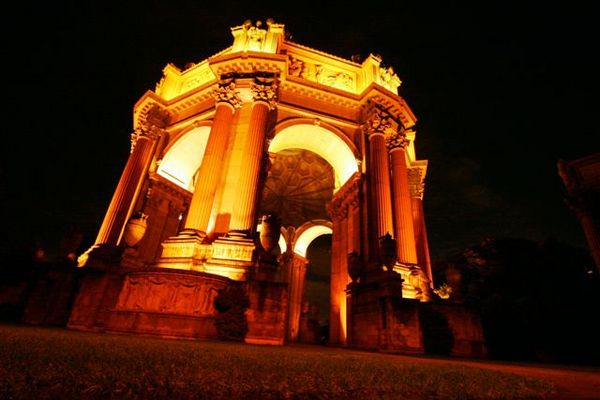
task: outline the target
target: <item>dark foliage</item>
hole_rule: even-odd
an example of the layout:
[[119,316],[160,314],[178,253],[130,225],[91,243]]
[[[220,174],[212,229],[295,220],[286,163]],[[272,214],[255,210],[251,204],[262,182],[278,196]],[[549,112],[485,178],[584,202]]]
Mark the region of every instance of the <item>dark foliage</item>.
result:
[[215,326],[217,330],[217,334],[220,340],[233,341],[243,341],[248,331],[248,325],[245,313],[250,304],[249,299],[244,288],[241,284],[234,284],[224,289],[220,289],[214,301],[214,305],[217,312],[215,319]]
[[449,326],[448,321],[444,314],[436,310],[432,307],[426,304],[424,304],[421,308],[419,315],[423,338],[424,349],[427,354],[445,355],[449,355],[454,344],[454,337]]
[[542,244],[527,240],[511,239],[487,239],[476,245],[469,247],[437,268],[438,275],[437,284],[447,282],[453,289],[450,301],[459,301],[480,311],[490,357],[500,359],[546,361],[550,362],[600,364],[600,329],[594,321],[600,307],[600,280],[590,255],[586,250],[572,247],[554,240],[548,240]]

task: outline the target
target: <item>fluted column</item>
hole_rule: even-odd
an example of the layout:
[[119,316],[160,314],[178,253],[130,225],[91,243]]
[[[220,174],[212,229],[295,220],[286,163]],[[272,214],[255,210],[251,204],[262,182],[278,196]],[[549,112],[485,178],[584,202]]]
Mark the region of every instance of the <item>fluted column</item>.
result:
[[259,185],[261,167],[264,156],[264,149],[269,113],[274,107],[277,96],[277,83],[273,80],[261,80],[257,78],[251,87],[253,98],[253,103],[250,118],[245,149],[243,156],[242,167],[239,172],[236,189],[240,194],[233,210],[230,226],[230,233],[246,235],[253,229],[256,222],[256,209],[257,203],[256,198]]
[[409,169],[409,180],[413,218],[413,222],[415,233],[417,256],[418,264],[425,272],[429,281],[429,286],[433,289],[433,280],[427,235],[423,205],[424,183],[423,169],[417,167]]
[[417,264],[417,258],[411,201],[408,178],[408,172],[405,147],[408,145],[408,140],[403,131],[398,131],[388,137],[387,144],[390,152],[392,168],[392,184],[395,234],[396,238],[398,262],[406,264]]
[[240,104],[240,100],[235,88],[235,82],[220,84],[214,93],[216,104],[216,109],[203,160],[198,173],[195,189],[184,226],[184,232],[189,233],[195,232],[201,236],[205,236],[213,205],[215,194],[222,174],[224,157],[230,136],[233,118],[236,109]]
[[[138,127],[131,136],[132,148],[130,155],[121,176],[96,239],[95,246],[104,244],[115,246],[119,244],[126,223],[133,209],[136,198],[151,160],[155,142],[162,132],[162,128],[155,125],[147,121]],[[159,113],[165,111],[155,111]]]
[[370,145],[369,147],[371,198],[373,206],[371,209],[374,214],[372,219],[373,223],[373,231],[377,239],[383,236],[387,233],[393,234],[394,231],[393,226],[390,181],[390,175],[388,153],[386,147],[385,132],[390,128],[391,124],[390,118],[376,108],[372,115],[367,122],[367,132]]

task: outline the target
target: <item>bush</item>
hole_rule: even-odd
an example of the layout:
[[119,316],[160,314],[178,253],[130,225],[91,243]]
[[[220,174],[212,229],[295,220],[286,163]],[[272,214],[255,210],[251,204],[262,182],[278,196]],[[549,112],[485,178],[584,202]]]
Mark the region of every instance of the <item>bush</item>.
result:
[[217,315],[215,319],[215,324],[217,331],[218,339],[228,341],[244,341],[246,335],[248,331],[248,325],[245,313],[250,304],[249,299],[246,292],[241,284],[235,284],[224,289],[220,289],[214,301],[214,305],[217,311]]

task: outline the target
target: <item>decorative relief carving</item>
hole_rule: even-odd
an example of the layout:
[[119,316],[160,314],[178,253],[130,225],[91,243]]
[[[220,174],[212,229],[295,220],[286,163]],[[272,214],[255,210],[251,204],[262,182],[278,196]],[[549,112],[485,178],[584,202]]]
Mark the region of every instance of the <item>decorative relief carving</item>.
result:
[[180,314],[199,316],[211,316],[215,312],[213,303],[219,288],[212,282],[207,282],[170,274],[132,274],[127,277],[116,307],[117,310],[124,310]]
[[420,167],[414,167],[408,169],[409,186],[411,195],[410,197],[423,199],[424,189],[425,186],[423,169]]
[[288,70],[288,75],[317,82],[317,83],[351,92],[355,92],[356,88],[356,80],[354,75],[347,72],[333,70],[324,65],[311,63],[299,59],[292,56],[291,55]]
[[228,243],[223,243],[218,241],[214,241],[212,245],[212,259],[236,260],[237,261],[251,261],[254,248],[254,246],[247,246]]
[[253,26],[251,21],[247,20],[244,24],[245,42],[244,51],[262,51],[263,43],[266,37],[267,32],[265,29],[261,29],[262,21],[256,21],[256,26]]
[[225,102],[231,105],[236,108],[241,107],[242,102],[239,94],[237,90],[235,90],[235,83],[232,79],[231,81],[219,83],[216,89],[214,90],[213,95],[216,103]]
[[379,84],[392,92],[397,94],[398,88],[401,83],[400,79],[394,71],[392,67],[380,67],[379,72]]
[[307,79],[306,74],[306,69],[305,64],[303,61],[291,56],[290,56],[289,60],[288,74],[291,76]]
[[394,133],[386,137],[386,144],[390,152],[396,149],[404,149],[408,146],[410,142],[407,138],[405,133],[401,130]]
[[353,77],[349,74],[344,72],[338,72],[327,69],[320,65],[316,65],[316,79],[318,83],[333,87],[338,88],[349,91],[354,91],[354,81]]
[[254,102],[255,101],[261,101],[265,102],[269,104],[270,109],[273,109],[277,101],[278,95],[278,86],[276,80],[268,80],[256,78],[252,84],[251,89]]
[[209,67],[204,67],[196,73],[191,77],[185,80],[182,86],[180,93],[183,93],[207,83],[214,79],[214,74]]

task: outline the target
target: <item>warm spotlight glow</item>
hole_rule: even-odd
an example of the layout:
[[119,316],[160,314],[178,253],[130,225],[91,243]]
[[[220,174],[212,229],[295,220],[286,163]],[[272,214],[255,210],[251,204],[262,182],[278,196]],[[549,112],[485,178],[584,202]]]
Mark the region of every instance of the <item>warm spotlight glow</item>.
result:
[[157,172],[162,176],[181,187],[185,189],[193,192],[194,188],[194,176],[202,161],[210,130],[208,126],[195,128],[195,129],[187,133],[173,144],[161,162]]
[[333,167],[335,175],[335,189],[340,188],[358,169],[357,163],[354,154],[345,142],[334,133],[320,126],[305,124],[298,124],[285,128],[276,134],[269,147],[269,153],[275,153],[289,149],[303,149],[311,151],[322,157]]

